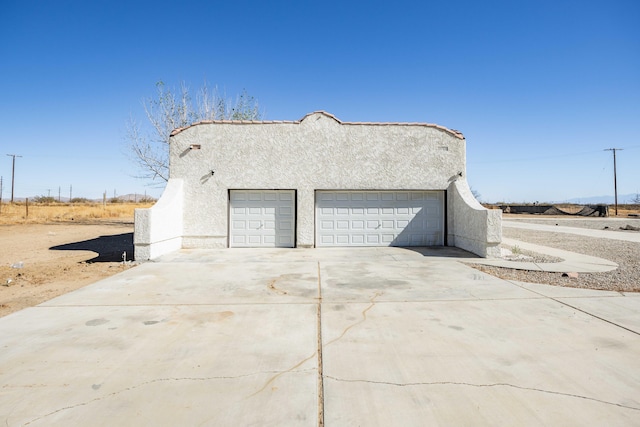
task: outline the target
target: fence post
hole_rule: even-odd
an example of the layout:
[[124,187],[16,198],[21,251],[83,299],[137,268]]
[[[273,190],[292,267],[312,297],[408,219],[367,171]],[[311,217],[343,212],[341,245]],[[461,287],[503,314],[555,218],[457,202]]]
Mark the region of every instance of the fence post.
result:
[[29,218],[28,217],[29,211],[29,200],[30,199],[26,198],[26,202],[25,204],[26,210],[26,214],[25,219]]

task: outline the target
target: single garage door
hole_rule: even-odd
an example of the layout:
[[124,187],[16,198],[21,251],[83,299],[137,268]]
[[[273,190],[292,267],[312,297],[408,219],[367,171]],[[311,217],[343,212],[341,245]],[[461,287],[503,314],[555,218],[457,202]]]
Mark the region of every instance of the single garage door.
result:
[[295,201],[295,190],[230,190],[230,228],[229,247],[294,247]]
[[444,244],[444,191],[316,191],[316,246],[436,246]]

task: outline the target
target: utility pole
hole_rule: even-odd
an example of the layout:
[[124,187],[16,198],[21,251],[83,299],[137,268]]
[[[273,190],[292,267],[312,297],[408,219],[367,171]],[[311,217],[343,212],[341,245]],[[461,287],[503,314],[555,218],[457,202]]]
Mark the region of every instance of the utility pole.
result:
[[616,161],[616,151],[621,151],[624,149],[618,148],[610,148],[608,149],[603,150],[606,151],[612,151],[613,153],[614,175],[614,182],[615,204],[615,211],[616,217],[618,214],[618,201],[617,186],[617,182]]
[[7,154],[7,156],[11,156],[13,158],[12,163],[12,182],[11,199],[11,203],[15,202],[14,201],[14,190],[15,170],[15,161],[16,157],[22,157],[22,156],[14,154]]

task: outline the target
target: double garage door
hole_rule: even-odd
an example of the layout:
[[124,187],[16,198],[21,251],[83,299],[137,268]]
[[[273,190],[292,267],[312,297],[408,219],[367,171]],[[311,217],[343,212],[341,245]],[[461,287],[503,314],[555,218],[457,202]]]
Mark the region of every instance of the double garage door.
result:
[[443,192],[439,191],[317,191],[316,196],[316,246],[428,246],[443,245],[444,240],[443,213]]
[[[427,246],[444,245],[444,191],[317,191],[315,219],[316,230],[315,243],[316,247],[345,246]],[[295,190],[232,190],[230,194],[230,229],[229,246],[234,247],[295,247]]]

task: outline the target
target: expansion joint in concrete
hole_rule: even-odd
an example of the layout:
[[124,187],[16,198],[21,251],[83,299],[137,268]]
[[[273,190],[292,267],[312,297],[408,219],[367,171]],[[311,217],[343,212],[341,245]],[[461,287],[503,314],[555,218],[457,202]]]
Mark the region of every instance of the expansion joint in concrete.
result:
[[579,308],[557,298],[546,296],[533,290],[525,288],[512,281],[508,281],[511,283],[523,289],[527,289],[531,292],[551,300],[592,317],[627,331],[640,336],[640,332],[634,330],[621,325],[612,321],[596,315],[585,310]]
[[622,329],[637,335],[640,335],[640,332],[631,329],[609,320],[579,308],[560,300],[553,298],[549,298],[551,299],[573,309],[581,312],[597,319],[605,322]]
[[318,282],[317,325],[317,356],[318,394],[318,426],[320,427],[324,426],[324,384],[323,361],[322,327],[322,294],[321,277],[320,262],[318,262],[317,267]]

